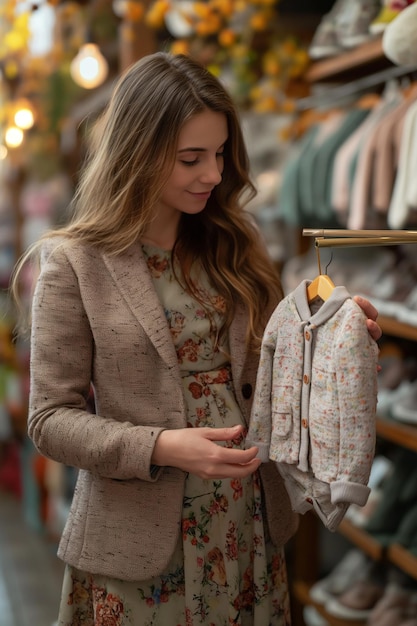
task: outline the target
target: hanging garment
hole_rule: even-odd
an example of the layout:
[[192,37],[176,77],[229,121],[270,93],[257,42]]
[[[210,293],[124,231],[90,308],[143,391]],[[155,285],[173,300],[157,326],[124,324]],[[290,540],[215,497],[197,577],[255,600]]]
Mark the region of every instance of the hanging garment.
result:
[[404,122],[399,157],[398,170],[390,203],[387,220],[389,228],[394,229],[400,229],[405,227],[407,223],[411,206],[410,185],[415,177],[414,170],[414,166],[417,149],[417,102],[413,102],[406,112]]
[[[333,209],[338,215],[341,223],[347,224],[349,209],[353,193],[367,195],[369,186],[371,187],[368,170],[363,171],[361,161],[362,151],[367,149],[369,142],[374,135],[378,137],[385,124],[385,120],[394,108],[398,108],[398,104],[402,98],[398,90],[390,89],[374,107],[370,113],[365,119],[339,148],[335,157],[331,183],[331,202]],[[374,160],[379,156],[375,153]]]
[[392,196],[398,167],[404,121],[408,111],[411,106],[417,99],[417,85],[412,85],[408,91],[404,90],[404,94],[402,102],[391,111],[385,118],[379,129],[376,145],[374,170],[372,176],[373,183],[372,196],[372,205],[376,211],[384,215],[386,219]]
[[375,429],[378,346],[369,336],[363,312],[344,287],[336,287],[325,302],[319,301],[307,302],[307,288],[311,281],[305,279],[277,306],[266,327],[261,348],[261,354],[247,443],[258,446],[261,461],[274,460],[285,481],[294,511],[304,513],[313,507],[327,528],[335,531],[351,502],[363,507],[371,491],[367,485],[374,455],[376,434]]

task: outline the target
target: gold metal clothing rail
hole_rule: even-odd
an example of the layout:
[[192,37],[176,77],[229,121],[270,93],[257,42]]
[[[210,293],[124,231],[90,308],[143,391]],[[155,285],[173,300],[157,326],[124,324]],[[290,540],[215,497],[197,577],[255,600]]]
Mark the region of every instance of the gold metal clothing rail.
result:
[[308,236],[315,237],[315,245],[317,248],[322,247],[359,247],[378,246],[397,245],[409,243],[417,243],[417,230],[390,230],[386,229],[380,230],[360,230],[338,229],[327,229],[307,228],[303,230],[303,236]]

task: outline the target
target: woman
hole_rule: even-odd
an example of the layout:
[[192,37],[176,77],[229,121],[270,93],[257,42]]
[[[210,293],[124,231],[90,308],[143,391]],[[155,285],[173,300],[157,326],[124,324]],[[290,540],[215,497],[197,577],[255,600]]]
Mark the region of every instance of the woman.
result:
[[[251,219],[242,208],[241,197],[253,191],[241,129],[233,102],[217,79],[189,58],[157,53],[141,59],[121,77],[95,133],[75,198],[72,223],[48,236],[42,248],[41,270],[33,300],[29,434],[42,454],[80,470],[71,510],[58,551],[66,566],[59,620],[60,626],[101,624],[189,626],[198,624],[280,626],[291,624],[283,546],[295,531],[297,522],[274,464],[259,465],[256,448],[244,449],[263,328],[282,295],[280,283]],[[371,318],[366,321],[372,335],[378,339],[381,330]],[[87,411],[90,388],[94,391],[95,409]],[[373,319],[377,312],[365,300],[363,309]]]

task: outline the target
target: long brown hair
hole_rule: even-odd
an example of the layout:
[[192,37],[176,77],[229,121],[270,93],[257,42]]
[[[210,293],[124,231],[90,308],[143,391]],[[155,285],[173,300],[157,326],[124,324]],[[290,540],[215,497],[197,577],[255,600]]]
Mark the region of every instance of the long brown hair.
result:
[[[279,278],[267,254],[251,217],[244,209],[244,200],[256,194],[249,175],[249,162],[235,105],[226,90],[211,73],[189,57],[158,52],[136,62],[118,80],[107,108],[97,122],[90,138],[88,153],[72,203],[72,218],[68,225],[50,232],[46,236],[62,235],[101,247],[110,253],[119,254],[139,240],[153,219],[154,209],[166,179],[174,164],[179,133],[184,123],[195,115],[207,109],[224,114],[227,118],[228,136],[224,153],[224,169],[221,183],[216,187],[203,211],[196,215],[182,215],[175,250],[180,252],[182,271],[187,289],[194,295],[199,297],[191,280],[187,280],[191,266],[197,260],[202,263],[212,284],[226,301],[226,319],[223,332],[229,328],[239,301],[245,305],[250,315],[246,341],[258,344],[263,330],[264,315],[271,300],[277,302],[282,295]],[[15,293],[20,269],[38,246],[24,254],[16,270],[11,290]]]

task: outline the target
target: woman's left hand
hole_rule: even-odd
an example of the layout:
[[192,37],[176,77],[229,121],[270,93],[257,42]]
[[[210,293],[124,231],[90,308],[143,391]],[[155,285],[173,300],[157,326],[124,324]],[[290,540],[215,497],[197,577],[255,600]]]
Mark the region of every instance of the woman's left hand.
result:
[[374,340],[377,341],[381,338],[382,334],[382,330],[376,321],[378,316],[378,312],[376,308],[366,299],[362,297],[358,296],[353,296],[355,301],[362,309],[367,317],[367,326],[369,333]]

